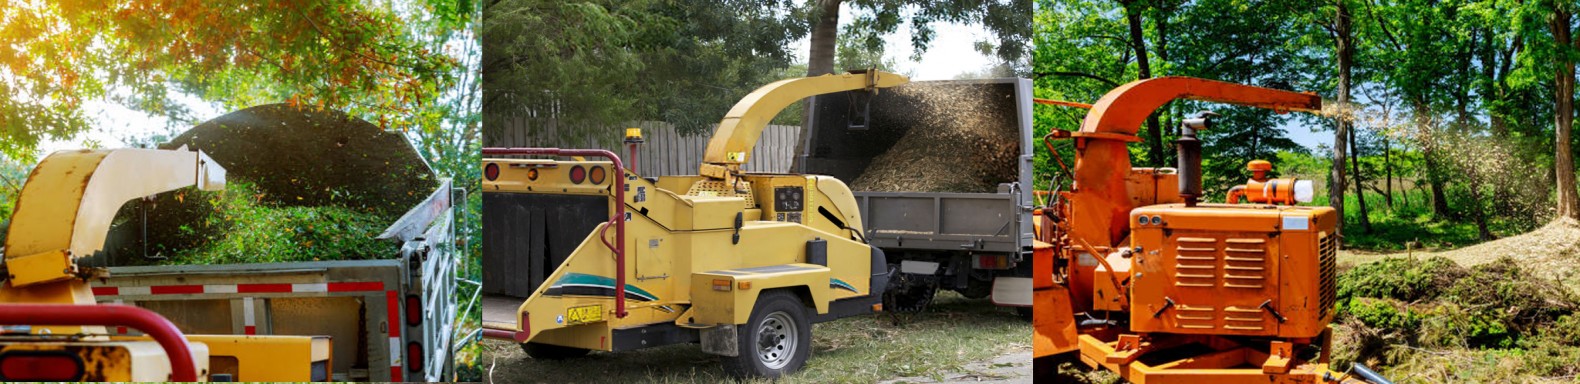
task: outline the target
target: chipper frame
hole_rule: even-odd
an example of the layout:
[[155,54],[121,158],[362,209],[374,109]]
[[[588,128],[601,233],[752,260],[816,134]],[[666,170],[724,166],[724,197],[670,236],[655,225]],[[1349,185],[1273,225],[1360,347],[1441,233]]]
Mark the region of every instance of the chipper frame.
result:
[[[909,81],[901,75],[873,71],[783,80],[760,88],[738,102],[721,123],[707,148],[699,176],[638,177],[609,151],[541,148],[484,148],[484,199],[510,194],[603,196],[611,201],[601,223],[505,319],[491,318],[485,305],[485,336],[521,342],[531,357],[543,359],[574,357],[592,350],[618,351],[698,341],[705,352],[728,356],[727,370],[738,376],[777,377],[799,369],[810,354],[812,323],[879,311],[888,273],[883,253],[862,239],[862,221],[850,188],[835,178],[820,175],[746,173],[741,169],[767,122],[783,108],[807,96],[837,92],[873,92]],[[509,159],[507,155],[596,156],[603,160]]]
[[[246,381],[326,381],[330,354],[328,340],[320,337],[199,335],[183,335],[170,321],[149,310],[123,305],[97,305],[89,281],[106,275],[104,269],[81,264],[81,259],[103,252],[105,236],[118,209],[127,201],[190,186],[205,190],[220,190],[224,185],[225,171],[202,152],[179,150],[120,149],[59,151],[43,159],[30,175],[19,196],[5,242],[0,295],[0,381],[205,381],[213,378],[210,368],[263,365],[272,367],[260,375],[227,379]],[[105,326],[127,327],[142,331],[147,336],[110,336]]]
[[[1336,381],[1328,368],[1333,313],[1337,215],[1330,207],[1294,206],[1297,195],[1310,195],[1310,183],[1287,179],[1252,181],[1264,204],[1201,204],[1200,145],[1193,132],[1211,127],[1210,114],[1184,121],[1177,144],[1179,168],[1132,168],[1126,144],[1141,141],[1135,134],[1142,121],[1156,109],[1179,98],[1289,111],[1320,111],[1319,96],[1187,77],[1167,77],[1131,82],[1107,93],[1094,105],[1063,102],[1046,104],[1090,109],[1078,131],[1055,130],[1044,140],[1071,139],[1076,149],[1073,187],[1055,193],[1052,204],[1039,210],[1034,281],[1035,329],[1034,351],[1041,371],[1060,360],[1077,360],[1092,368],[1111,370],[1134,383],[1311,383]],[[1254,162],[1253,167],[1264,171],[1265,162]]]

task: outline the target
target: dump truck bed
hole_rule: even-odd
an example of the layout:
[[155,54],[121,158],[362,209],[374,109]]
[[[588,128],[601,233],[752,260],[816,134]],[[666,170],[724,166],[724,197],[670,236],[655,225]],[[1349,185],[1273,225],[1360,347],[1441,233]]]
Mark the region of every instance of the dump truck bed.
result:
[[869,241],[885,249],[954,251],[1029,252],[1031,244],[1032,121],[1030,80],[1009,78],[1001,79],[913,82],[863,99],[846,92],[815,97],[814,128],[804,136],[803,153],[797,161],[806,173],[831,175],[851,185],[860,205]]
[[[452,189],[446,180],[431,195],[377,236],[402,243],[399,253],[388,259],[242,264],[109,267],[110,276],[91,282],[98,302],[134,305],[158,312],[187,334],[332,336],[332,378],[337,381],[444,381],[454,368],[451,353],[456,325],[456,274],[461,259],[456,244]],[[138,334],[132,329],[111,329],[111,334]]]

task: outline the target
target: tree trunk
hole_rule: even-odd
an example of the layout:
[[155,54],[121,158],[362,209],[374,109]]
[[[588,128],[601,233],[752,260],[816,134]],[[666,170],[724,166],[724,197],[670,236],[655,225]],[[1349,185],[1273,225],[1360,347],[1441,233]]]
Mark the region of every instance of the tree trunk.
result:
[[813,76],[834,73],[834,64],[839,22],[839,8],[843,0],[817,0],[817,9],[809,44],[810,49],[807,76]]
[[1385,202],[1390,210],[1394,208],[1393,185],[1393,169],[1391,161],[1391,149],[1390,140],[1386,135],[1383,135],[1385,179],[1386,192],[1385,195]]
[[1354,189],[1357,196],[1358,207],[1359,209],[1358,215],[1361,225],[1362,233],[1371,233],[1371,225],[1369,221],[1369,216],[1363,189],[1364,181],[1360,168],[1359,160],[1360,154],[1357,148],[1357,140],[1355,136],[1355,129],[1352,127],[1348,128],[1350,152],[1351,156],[1350,161],[1353,173]]
[[[1147,79],[1152,77],[1143,31],[1143,22],[1141,15],[1143,3],[1133,0],[1122,0],[1121,4],[1125,9],[1128,24],[1132,50],[1135,52],[1138,66],[1138,80]],[[1164,153],[1163,136],[1157,115],[1154,111],[1148,118],[1147,122],[1149,145],[1148,158],[1152,167],[1164,167]]]
[[[1347,110],[1351,91],[1351,71],[1353,56],[1353,50],[1351,36],[1351,19],[1346,0],[1338,0],[1335,24],[1336,35],[1335,39],[1339,81],[1337,93],[1337,104],[1341,111]],[[1336,121],[1333,151],[1334,151],[1330,179],[1332,183],[1329,187],[1329,204],[1337,213],[1341,224],[1338,231],[1341,235],[1344,213],[1344,195],[1346,179],[1345,164],[1347,160],[1348,134],[1352,123],[1347,113],[1341,112]]]
[[[813,15],[812,31],[810,36],[807,77],[833,73],[839,22],[839,7],[843,0],[817,0],[817,13]],[[795,156],[792,160],[791,172],[804,172],[804,158],[809,149],[805,147],[812,132],[812,128],[815,123],[813,114],[814,104],[808,99],[803,108],[801,137],[797,142]]]
[[1439,218],[1452,218],[1452,213],[1449,209],[1446,197],[1443,176],[1436,159],[1438,153],[1435,142],[1438,138],[1432,131],[1437,129],[1431,126],[1430,111],[1423,95],[1417,95],[1413,101],[1415,118],[1418,129],[1423,131],[1422,156],[1431,197],[1432,211]]
[[[1580,196],[1577,196],[1571,141],[1573,118],[1573,103],[1575,84],[1575,62],[1565,55],[1560,55],[1555,82],[1555,109],[1556,141],[1555,167],[1557,190],[1557,213],[1559,217],[1567,217],[1573,219],[1580,219]],[[1572,17],[1569,11],[1559,6],[1550,22],[1550,28],[1557,44],[1566,48],[1572,43],[1570,24]]]

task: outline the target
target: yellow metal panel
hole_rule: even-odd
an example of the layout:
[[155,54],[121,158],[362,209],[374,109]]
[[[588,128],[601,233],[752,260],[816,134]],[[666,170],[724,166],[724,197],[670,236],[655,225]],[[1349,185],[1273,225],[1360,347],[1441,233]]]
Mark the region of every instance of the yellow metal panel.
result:
[[11,258],[6,261],[7,270],[11,284],[15,286],[25,286],[45,282],[59,281],[72,278],[76,269],[70,258],[69,254],[63,250],[53,250],[36,254]]
[[[331,338],[320,336],[270,336],[248,335],[187,335],[188,340],[207,344],[211,358],[233,357],[238,364],[235,379],[239,381],[253,382],[266,381],[305,382],[312,381],[312,364],[321,361],[329,362],[332,351]],[[325,372],[333,372],[333,366],[326,366]]]

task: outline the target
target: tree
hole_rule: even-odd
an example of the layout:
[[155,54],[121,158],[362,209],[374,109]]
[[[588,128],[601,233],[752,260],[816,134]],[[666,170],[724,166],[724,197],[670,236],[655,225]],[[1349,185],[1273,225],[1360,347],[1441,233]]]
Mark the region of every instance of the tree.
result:
[[1575,77],[1575,66],[1572,35],[1573,27],[1572,8],[1564,3],[1553,1],[1548,23],[1553,39],[1553,44],[1558,52],[1557,57],[1554,90],[1555,112],[1554,112],[1556,136],[1555,164],[1557,199],[1557,216],[1580,220],[1580,197],[1577,193],[1571,137],[1574,117]]
[[0,102],[0,154],[17,159],[31,159],[33,149],[43,138],[68,138],[90,127],[83,105],[86,101],[107,99],[141,111],[186,122],[194,118],[174,96],[185,93],[230,109],[286,100],[298,105],[342,109],[396,129],[418,127],[425,117],[417,111],[452,84],[451,69],[458,65],[453,58],[430,51],[408,27],[413,13],[443,14],[447,28],[454,28],[469,15],[462,3],[433,0],[380,6],[352,0],[309,1],[281,0],[240,4],[206,1],[75,1],[8,4],[8,16],[0,19],[0,90],[9,96]]
[[[882,36],[894,33],[900,25],[908,23],[912,31],[913,58],[918,58],[926,51],[935,35],[930,25],[936,22],[945,22],[983,25],[995,38],[978,45],[986,53],[993,53],[1006,63],[1020,63],[1028,52],[1027,41],[1031,30],[1028,15],[1032,13],[1031,0],[957,0],[935,1],[911,0],[811,0],[809,54],[807,76],[813,76],[835,72],[834,61],[839,33],[839,9],[842,4],[849,4],[856,15],[849,38],[861,40],[869,49],[882,45]],[[794,7],[787,2],[785,6]]]
[[505,0],[485,4],[482,38],[483,133],[488,144],[576,145],[593,136],[613,137],[618,131],[613,124],[642,120],[667,121],[688,133],[710,129],[737,99],[763,84],[779,78],[794,59],[786,46],[808,31],[804,10],[767,7],[758,1],[738,0],[714,1],[611,0],[561,1],[536,0]]

